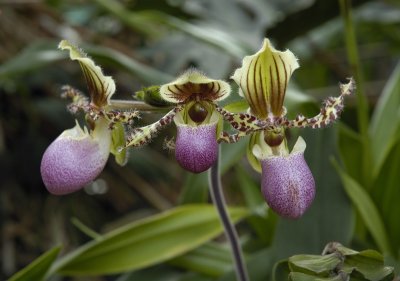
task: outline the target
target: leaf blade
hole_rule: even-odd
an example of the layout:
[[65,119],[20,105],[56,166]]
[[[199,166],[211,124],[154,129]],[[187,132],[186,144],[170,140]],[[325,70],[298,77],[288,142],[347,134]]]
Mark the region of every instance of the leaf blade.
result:
[[399,93],[400,89],[400,63],[398,63],[396,67],[384,88],[373,114],[369,130],[371,141],[371,145],[372,155],[374,159],[373,163],[375,163],[373,171],[373,175],[377,175],[383,163],[395,141],[393,139],[400,126],[400,112],[399,108],[400,104],[400,97]]
[[10,277],[9,281],[22,281],[39,280],[43,280],[50,267],[54,261],[57,257],[62,247],[58,246],[51,249],[40,256],[31,263],[26,267],[16,273],[11,277]]
[[359,212],[364,222],[374,239],[381,251],[388,253],[390,249],[388,240],[384,225],[376,206],[369,195],[363,187],[351,177],[342,170],[339,166],[337,162],[334,162],[334,165],[340,176],[342,180],[343,186],[347,194]]
[[[107,234],[100,240],[93,241],[79,248],[75,251],[61,259],[53,271],[66,275],[92,275],[117,273],[146,267],[180,255],[197,247],[222,232],[222,227],[215,209],[212,205],[205,204],[201,205],[187,205],[175,208],[169,211],[123,227]],[[234,222],[247,215],[247,210],[242,208],[231,208],[230,213]]]

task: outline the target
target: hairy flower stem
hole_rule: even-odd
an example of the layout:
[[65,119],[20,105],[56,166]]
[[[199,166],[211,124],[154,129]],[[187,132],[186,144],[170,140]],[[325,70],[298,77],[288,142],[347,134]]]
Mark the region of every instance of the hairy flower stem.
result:
[[242,252],[237,233],[234,226],[230,220],[229,217],[226,206],[226,204],[222,189],[219,170],[219,155],[217,160],[210,169],[209,174],[209,183],[210,193],[212,201],[216,207],[220,217],[224,230],[225,234],[229,241],[232,252],[235,268],[237,279],[239,281],[249,281],[247,270],[245,265]]

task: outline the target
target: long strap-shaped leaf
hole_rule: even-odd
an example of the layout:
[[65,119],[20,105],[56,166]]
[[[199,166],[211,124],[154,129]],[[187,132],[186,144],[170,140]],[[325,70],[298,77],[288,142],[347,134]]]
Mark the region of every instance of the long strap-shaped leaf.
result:
[[[159,263],[182,254],[199,246],[222,232],[222,227],[215,209],[212,205],[204,204],[202,205],[189,205],[178,207],[167,212],[125,226],[103,236],[103,238],[92,241],[60,259],[52,269],[52,273],[58,273],[68,275],[95,275],[117,273],[141,268]],[[237,221],[247,215],[247,210],[242,208],[232,208],[228,211],[233,221]]]
[[367,227],[379,248],[383,253],[390,253],[390,246],[385,228],[381,217],[376,206],[367,192],[361,185],[341,169],[337,162],[334,162],[335,167],[339,174],[342,180],[343,185],[346,192],[352,202],[360,214],[362,219]]

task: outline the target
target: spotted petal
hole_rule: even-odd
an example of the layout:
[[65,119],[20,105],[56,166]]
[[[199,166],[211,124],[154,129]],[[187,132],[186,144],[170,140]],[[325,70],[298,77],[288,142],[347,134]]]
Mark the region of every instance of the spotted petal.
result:
[[187,101],[190,97],[194,98],[196,96],[200,99],[204,100],[219,101],[225,99],[230,93],[230,85],[224,81],[209,78],[202,73],[194,69],[190,69],[180,76],[174,81],[170,83],[162,85],[160,88],[160,94],[163,99],[168,102],[175,103],[181,103]]
[[99,66],[95,65],[94,61],[91,59],[81,50],[67,41],[63,39],[59,44],[59,48],[63,50],[69,50],[71,60],[77,60],[81,67],[85,77],[88,87],[89,93],[91,98],[91,102],[98,107],[102,107],[108,104],[111,97],[114,93],[116,87],[113,79],[109,76],[105,76]]
[[292,74],[299,66],[296,58],[292,52],[288,50],[284,52],[278,51],[271,45],[269,39],[264,39],[262,48],[255,54],[251,56],[247,56],[243,59],[242,66],[236,70],[232,78],[240,86],[240,93],[248,102],[252,113],[259,118],[264,119],[268,117],[272,114],[279,117],[284,113],[283,104],[287,85]]

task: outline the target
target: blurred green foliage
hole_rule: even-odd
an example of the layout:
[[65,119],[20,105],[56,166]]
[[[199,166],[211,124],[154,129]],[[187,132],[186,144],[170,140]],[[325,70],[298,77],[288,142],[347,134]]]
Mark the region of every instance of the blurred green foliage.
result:
[[[270,280],[274,263],[298,254],[320,254],[327,242],[337,241],[350,248],[361,250],[369,248],[381,251],[386,261],[400,271],[400,160],[400,6],[398,1],[353,1],[351,26],[355,31],[359,59],[357,76],[347,57],[349,42],[340,12],[338,1],[227,0],[65,1],[1,1],[0,6],[0,227],[2,234],[0,279],[5,279],[31,263],[11,280],[26,280],[26,276],[44,276],[58,253],[57,245],[63,245],[58,263],[66,258],[66,253],[78,253],[86,248],[87,260],[91,261],[90,246],[100,244],[110,231],[123,231],[129,223],[141,223],[141,219],[158,220],[156,214],[179,205],[208,203],[206,174],[194,175],[184,172],[176,163],[172,154],[162,149],[164,139],[174,136],[174,127],[170,127],[148,146],[130,151],[128,166],[121,169],[111,159],[98,180],[81,192],[58,198],[47,193],[41,181],[39,170],[41,156],[50,142],[66,128],[72,127],[75,119],[65,109],[65,102],[59,98],[60,86],[68,84],[85,91],[85,83],[78,66],[67,59],[65,54],[55,48],[61,39],[67,39],[79,45],[103,67],[106,74],[114,76],[118,88],[115,97],[119,99],[132,99],[132,95],[144,87],[167,82],[189,67],[197,67],[211,77],[228,80],[244,55],[257,51],[264,36],[268,36],[278,48],[293,50],[302,65],[294,74],[286,101],[289,117],[299,113],[310,116],[317,112],[319,103],[325,98],[339,94],[338,83],[350,76],[362,77],[357,82],[366,99],[369,110],[364,125],[368,130],[362,132],[357,112],[362,109],[356,98],[349,98],[340,123],[323,130],[289,131],[289,142],[301,133],[307,142],[306,158],[314,175],[317,186],[316,200],[304,217],[296,221],[279,219],[264,203],[259,190],[260,177],[249,165],[246,159],[246,139],[234,145],[222,145],[222,162],[223,182],[229,206],[242,206],[251,212],[238,226],[251,281]],[[120,273],[106,277],[65,277],[65,280],[196,280],[234,280],[234,273],[223,237],[195,248],[218,233],[216,223],[202,239],[169,239],[171,256],[157,259],[153,251],[145,268],[141,269],[133,263],[117,270],[94,266],[89,273]],[[189,225],[209,213],[202,213],[190,219],[181,220],[182,234],[201,236],[201,232],[191,231]],[[147,124],[157,119],[158,115],[144,114],[137,125]],[[235,89],[228,102],[240,101]],[[83,226],[77,227],[70,221],[77,217]],[[97,238],[87,237],[87,233],[101,233]],[[56,275],[50,280],[64,280]],[[63,274],[75,275],[72,269]],[[53,267],[51,273],[59,272]]]

